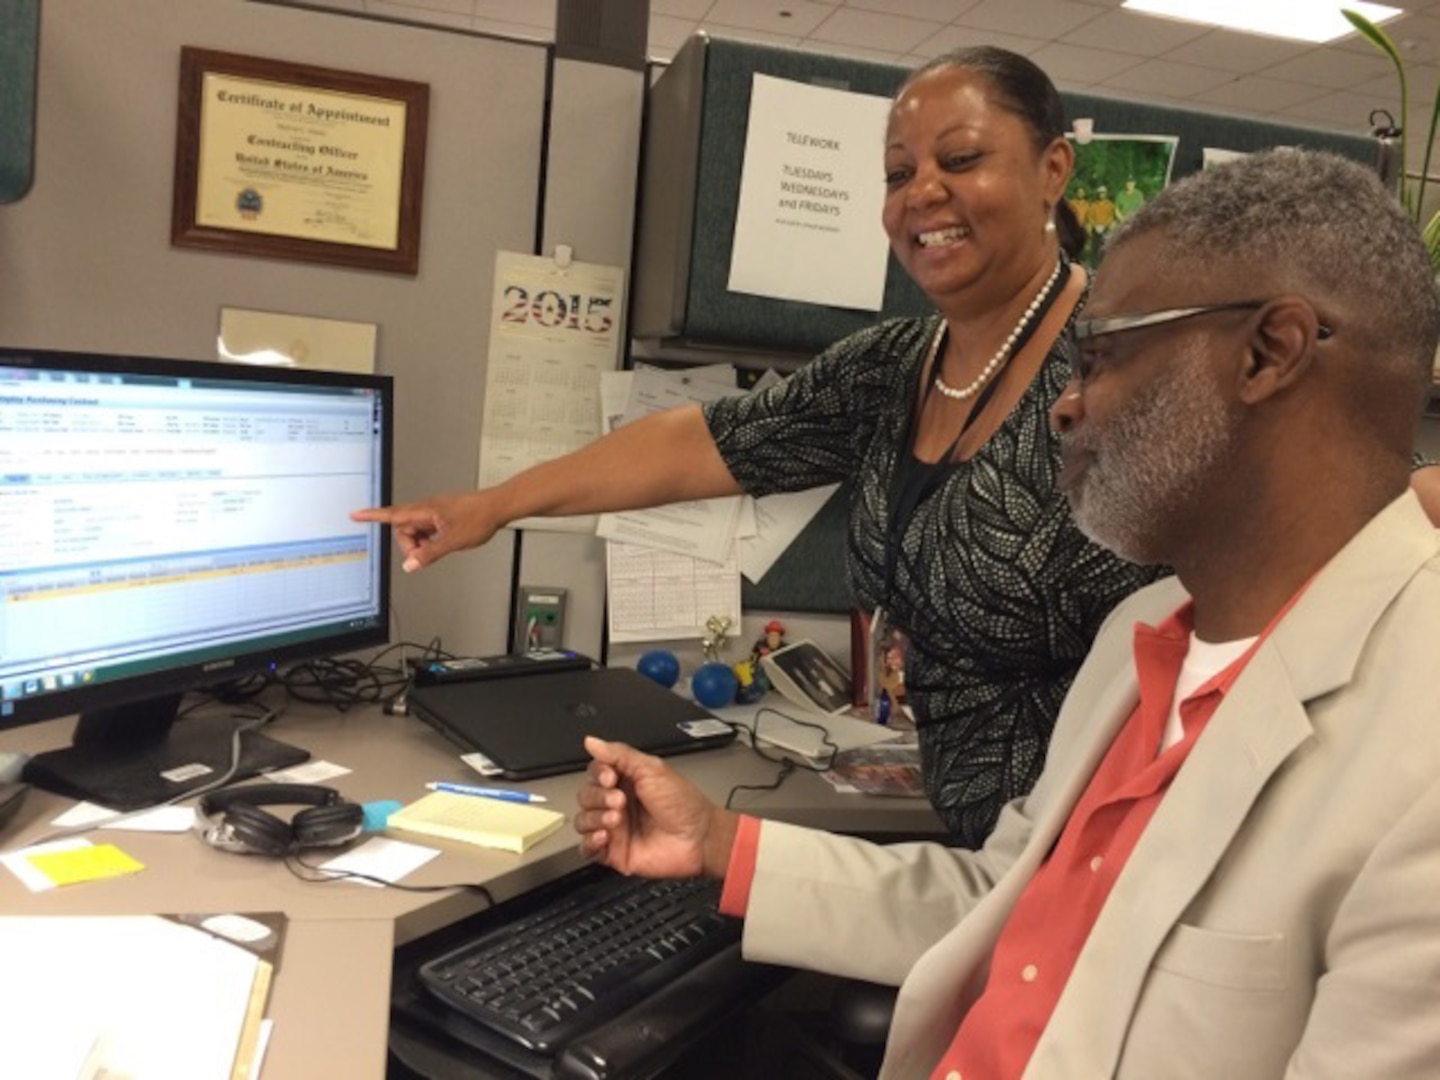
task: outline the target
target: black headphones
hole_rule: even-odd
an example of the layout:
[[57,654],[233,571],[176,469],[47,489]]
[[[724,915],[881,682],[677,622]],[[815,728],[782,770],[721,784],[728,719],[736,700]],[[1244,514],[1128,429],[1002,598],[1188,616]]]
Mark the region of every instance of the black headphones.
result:
[[[206,843],[221,850],[244,854],[283,856],[304,848],[339,846],[353,839],[364,830],[364,811],[361,805],[346,800],[334,789],[318,785],[273,783],[251,785],[204,795],[197,810],[196,830]],[[308,806],[288,822],[260,807],[275,804]]]

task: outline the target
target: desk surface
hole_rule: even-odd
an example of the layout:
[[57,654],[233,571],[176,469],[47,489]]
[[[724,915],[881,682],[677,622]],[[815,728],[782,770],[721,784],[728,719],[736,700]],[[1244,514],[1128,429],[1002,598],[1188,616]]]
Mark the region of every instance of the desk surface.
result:
[[[191,911],[284,911],[291,920],[269,1014],[276,1020],[263,1080],[308,1080],[313,1076],[384,1077],[392,949],[481,910],[487,905],[478,893],[460,889],[421,893],[338,882],[316,884],[300,881],[279,860],[217,851],[190,834],[100,832],[146,866],[142,873],[31,894],[11,874],[0,872],[0,911],[13,915],[107,915]],[[266,732],[352,771],[328,783],[356,802],[418,799],[428,781],[476,779],[451,744],[415,718],[388,716],[371,707],[342,712],[314,706],[293,706]],[[799,824],[865,834],[879,839],[934,835],[940,826],[927,801],[838,794],[819,776],[796,772],[776,791],[740,792],[731,804],[738,810]],[[405,879],[407,885],[482,883],[499,903],[583,866],[573,833],[566,828],[521,856],[426,838],[444,853]],[[723,802],[734,785],[773,783],[778,768],[740,745],[670,759],[709,796]],[[34,790],[0,841],[8,851],[50,830],[49,822],[72,803],[62,797]],[[73,719],[0,733],[0,748],[33,753],[67,743]],[[573,807],[580,773],[525,783],[567,814]],[[305,856],[318,863],[339,852],[315,848]]]

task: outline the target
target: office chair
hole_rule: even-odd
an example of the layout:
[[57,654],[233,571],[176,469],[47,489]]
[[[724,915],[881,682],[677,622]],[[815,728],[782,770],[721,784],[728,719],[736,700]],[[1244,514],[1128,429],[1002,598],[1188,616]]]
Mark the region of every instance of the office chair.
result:
[[[770,1049],[770,1075],[782,1075],[795,1080],[872,1080],[878,1074],[898,990],[893,987],[801,971],[779,994],[751,1014]],[[800,986],[799,993],[789,992]]]
[[898,994],[896,987],[849,979],[838,981],[830,1006],[828,1018],[830,1032],[838,1044],[842,1061],[864,1077],[874,1077],[879,1071]]

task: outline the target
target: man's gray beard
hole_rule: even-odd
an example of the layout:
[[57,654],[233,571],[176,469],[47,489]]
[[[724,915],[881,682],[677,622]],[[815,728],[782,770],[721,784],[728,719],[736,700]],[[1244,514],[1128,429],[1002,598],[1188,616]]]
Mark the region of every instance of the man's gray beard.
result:
[[1168,560],[1149,551],[1147,541],[1167,515],[1178,512],[1230,447],[1232,432],[1226,409],[1198,353],[1176,354],[1173,368],[1146,388],[1099,429],[1085,434],[1077,446],[1095,453],[1072,495],[1072,516],[1084,534],[1121,557],[1134,562],[1160,562]]

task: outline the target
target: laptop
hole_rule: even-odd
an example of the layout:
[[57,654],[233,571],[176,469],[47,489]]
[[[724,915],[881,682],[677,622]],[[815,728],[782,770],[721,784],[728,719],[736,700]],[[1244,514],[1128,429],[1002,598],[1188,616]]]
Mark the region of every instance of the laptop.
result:
[[452,682],[412,687],[407,699],[412,712],[468,752],[478,752],[495,765],[506,779],[521,780],[583,770],[591,760],[582,743],[586,734],[629,744],[659,757],[717,748],[734,741],[736,730],[702,707],[627,667],[543,672],[515,677]]

